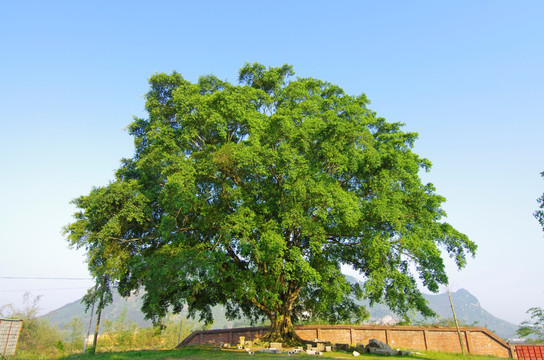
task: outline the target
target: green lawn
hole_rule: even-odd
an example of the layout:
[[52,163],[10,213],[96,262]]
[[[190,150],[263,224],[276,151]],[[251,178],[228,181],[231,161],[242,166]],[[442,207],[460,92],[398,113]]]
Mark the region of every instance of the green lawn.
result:
[[[244,351],[227,350],[215,351],[209,348],[197,347],[190,347],[177,350],[137,351],[98,353],[94,355],[73,355],[61,358],[66,360],[70,359],[103,360],[148,359],[193,359],[197,360],[214,359],[256,359],[311,358],[317,356],[313,355],[299,354],[291,356],[284,354],[266,354],[257,352],[253,355],[249,355]],[[388,356],[387,357],[374,354],[363,354],[357,359],[376,360],[374,359],[386,360],[479,360],[500,359],[495,357],[473,356],[463,356],[459,354],[455,354],[432,352],[418,352],[406,357]],[[329,353],[325,353],[317,358],[324,359],[356,359],[351,353],[333,352]]]

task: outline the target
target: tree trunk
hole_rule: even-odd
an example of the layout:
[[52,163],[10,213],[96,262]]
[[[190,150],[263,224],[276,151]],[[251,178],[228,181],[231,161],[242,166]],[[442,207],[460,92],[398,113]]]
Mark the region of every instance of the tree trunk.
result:
[[90,314],[90,318],[88,330],[84,341],[83,353],[85,354],[87,350],[88,342],[88,340],[90,333],[92,325],[92,321],[94,312],[95,302],[93,302],[92,307]]
[[103,306],[104,293],[101,293],[101,298],[99,302],[99,308],[97,313],[97,317],[95,330],[94,334],[92,350],[91,349],[91,354],[95,355],[94,354],[96,350],[98,334],[101,316],[102,308],[103,310],[104,304]]
[[292,324],[290,310],[283,309],[279,314],[274,312],[269,315],[271,323],[271,327],[269,331],[263,338],[264,341],[273,342],[281,342],[287,345],[299,345],[303,343],[303,341],[296,333]]
[[100,307],[97,314],[97,319],[96,324],[93,341],[93,348],[97,349],[96,348],[98,335],[100,322],[102,307]]

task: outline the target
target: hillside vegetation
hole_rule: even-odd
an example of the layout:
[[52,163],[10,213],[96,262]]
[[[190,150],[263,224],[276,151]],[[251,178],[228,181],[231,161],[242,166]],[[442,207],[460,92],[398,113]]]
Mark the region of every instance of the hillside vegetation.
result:
[[[97,348],[97,359],[122,359],[136,357],[148,359],[157,358],[167,358],[174,359],[184,355],[194,359],[207,358],[210,354],[208,349],[194,349],[178,351],[159,351],[144,352],[131,350],[154,349],[173,349],[178,343],[178,339],[183,339],[194,330],[203,329],[203,325],[191,320],[187,320],[185,314],[175,316],[171,315],[164,319],[165,328],[161,331],[151,327],[145,322],[139,308],[141,300],[137,295],[127,299],[117,298],[107,310],[101,323],[102,327]],[[49,360],[69,357],[86,358],[79,354],[83,347],[83,339],[89,324],[89,318],[83,318],[84,306],[77,302],[68,305],[41,318],[37,318],[39,297],[35,299],[26,299],[26,307],[22,309],[7,306],[2,308],[0,312],[5,317],[23,318],[24,324],[17,351],[17,358],[26,359],[42,359],[45,355]],[[500,325],[502,320],[497,319],[481,308],[476,298],[465,290],[460,290],[453,294],[454,301],[457,305],[459,317],[463,319],[468,318],[468,325],[473,324],[478,315],[486,321],[495,319]],[[249,324],[248,320],[227,321],[221,308],[214,308],[217,320],[215,328],[244,326]],[[429,303],[438,314],[449,311],[449,302],[445,294],[430,296]],[[385,306],[376,306],[371,308],[371,316],[383,316],[390,313]],[[236,358],[245,354],[230,353],[226,351],[216,355],[220,358]],[[143,322],[137,324],[138,315]],[[112,350],[113,354],[101,354]],[[487,323],[477,323],[479,327]]]
[[[462,325],[486,327],[504,339],[512,338],[517,328],[516,325],[500,319],[494,316],[482,308],[477,298],[466,290],[461,289],[452,293],[452,298],[456,308],[457,317]],[[105,320],[114,321],[119,318],[122,312],[126,310],[126,319],[141,327],[148,327],[152,325],[150,321],[145,320],[141,310],[142,301],[140,296],[134,295],[128,298],[122,298],[115,293],[113,303],[105,308],[102,315]],[[412,324],[439,324],[448,326],[452,316],[451,309],[447,294],[424,295],[430,306],[440,317],[427,319],[418,314],[412,314]],[[76,317],[81,319],[85,325],[89,323],[89,314],[85,312],[85,307],[77,300],[43,316],[61,329]],[[217,329],[250,326],[250,321],[246,319],[226,320],[224,309],[220,307],[213,307],[215,321],[211,327]],[[377,304],[369,308],[369,322],[379,321],[386,316],[390,315],[397,320],[399,320],[386,305]],[[195,320],[187,320],[187,312],[183,312],[177,322],[182,321],[184,329],[203,329],[204,325]],[[348,280],[355,282],[355,278],[347,276]],[[368,306],[368,303],[362,302],[361,304]]]

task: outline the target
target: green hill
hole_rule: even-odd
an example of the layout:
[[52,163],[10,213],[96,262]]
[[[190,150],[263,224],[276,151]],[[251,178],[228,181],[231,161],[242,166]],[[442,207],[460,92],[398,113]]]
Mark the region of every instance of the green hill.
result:
[[[481,307],[477,298],[468,291],[463,288],[451,293],[451,294],[457,318],[460,325],[485,327],[494,332],[499,336],[505,339],[513,338],[516,330],[518,326],[514,324],[496,317]],[[413,324],[429,324],[438,323],[442,320],[451,320],[453,317],[448,295],[447,293],[437,294],[438,295],[424,294],[425,299],[429,302],[429,307],[439,316],[436,318],[425,318],[419,314],[414,314],[412,318]],[[370,316],[370,320],[377,321],[389,315],[396,320],[400,320],[387,306],[379,304],[369,308]],[[349,282],[359,282],[353,277],[346,275]],[[368,302],[363,304],[368,306]]]
[[[478,299],[466,290],[462,289],[452,293],[452,300],[460,323],[468,325],[483,326],[493,331],[502,338],[512,338],[517,327],[516,325],[497,318],[481,307]],[[122,298],[115,292],[113,303],[103,310],[102,319],[113,321],[126,309],[126,319],[135,323],[142,327],[152,326],[151,321],[144,319],[144,315],[140,310],[142,303],[141,296],[133,295],[127,298]],[[43,316],[51,322],[61,328],[75,317],[81,318],[86,327],[89,322],[89,312],[85,313],[85,307],[79,301],[68,304]],[[435,323],[442,319],[447,319],[453,317],[447,293],[435,295],[424,295],[430,306],[440,318],[432,319],[424,319],[421,315],[415,314],[412,321],[417,324],[425,323],[430,324]],[[229,328],[247,326],[251,324],[245,319],[230,321],[226,319],[223,308],[216,306],[213,310],[215,321],[211,328]],[[385,305],[378,304],[369,308],[370,315],[369,322],[380,322],[384,317],[389,316],[396,320],[399,318]],[[187,314],[183,311],[181,315],[187,324],[200,329],[204,327],[200,324],[193,320],[186,321]],[[348,276],[349,281],[358,281],[353,278]]]
[[[483,326],[494,332],[499,336],[505,339],[512,338],[518,326],[514,324],[498,318],[482,308],[477,298],[468,291],[464,289],[460,289],[451,293],[452,299],[457,317],[459,321],[467,325]],[[452,312],[447,293],[436,295],[424,295],[428,301],[431,308],[442,318],[452,318]]]
[[[151,320],[147,320],[141,311],[142,299],[140,295],[133,295],[127,298],[122,298],[115,291],[113,294],[113,302],[102,311],[101,320],[102,326],[105,320],[115,321],[125,310],[126,320],[135,323],[140,327],[147,327],[152,326]],[[85,312],[85,305],[81,304],[81,299],[65,305],[58,309],[45,314],[43,318],[47,319],[61,329],[75,317],[81,318],[86,327],[90,320],[90,314],[91,310]],[[231,321],[226,319],[223,309],[220,307],[213,307],[214,323],[212,328],[228,328],[246,326],[250,325],[248,320],[243,319]],[[182,311],[181,316],[181,320],[196,328],[201,329],[205,326],[194,319],[187,319],[187,315],[186,311]]]

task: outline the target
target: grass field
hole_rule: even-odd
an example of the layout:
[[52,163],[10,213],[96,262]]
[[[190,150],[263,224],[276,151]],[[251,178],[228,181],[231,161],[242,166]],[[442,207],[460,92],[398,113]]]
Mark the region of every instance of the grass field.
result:
[[199,347],[191,347],[177,350],[137,351],[98,353],[94,355],[73,355],[61,358],[65,360],[71,359],[102,360],[154,359],[190,359],[194,360],[217,359],[233,360],[238,359],[256,360],[261,359],[274,359],[295,358],[308,359],[312,358],[327,359],[341,359],[392,360],[479,360],[500,359],[500,358],[481,356],[464,356],[460,354],[456,354],[432,352],[420,352],[414,353],[410,356],[401,357],[393,356],[382,356],[374,354],[363,354],[358,357],[354,357],[351,353],[335,352],[325,353],[321,356],[302,354],[293,355],[289,356],[285,354],[266,354],[257,352],[253,355],[248,355],[245,351],[227,350],[215,351],[209,348]]

